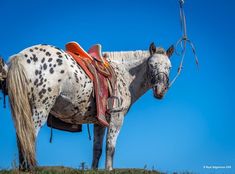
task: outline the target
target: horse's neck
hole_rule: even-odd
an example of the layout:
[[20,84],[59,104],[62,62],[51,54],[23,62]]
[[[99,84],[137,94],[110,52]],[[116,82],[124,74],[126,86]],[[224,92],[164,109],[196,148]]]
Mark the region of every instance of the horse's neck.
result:
[[116,63],[125,69],[128,73],[129,77],[124,77],[127,81],[131,95],[131,103],[133,103],[147,91],[150,87],[147,75],[147,61],[150,55],[148,51],[129,51],[125,52],[107,52],[108,56],[111,60],[111,61]]

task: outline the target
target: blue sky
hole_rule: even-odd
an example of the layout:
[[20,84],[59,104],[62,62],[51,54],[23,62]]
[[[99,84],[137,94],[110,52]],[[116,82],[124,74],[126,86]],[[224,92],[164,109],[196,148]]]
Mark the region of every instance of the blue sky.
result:
[[[234,91],[235,87],[235,57],[234,48],[235,30],[235,2],[231,0],[220,1],[186,0],[185,8],[187,19],[189,37],[195,43],[200,65],[200,71],[196,69],[191,51],[189,48],[184,63],[184,71],[162,101],[153,98],[153,92],[149,91],[133,105],[126,118],[118,140],[114,164],[115,168],[143,168],[146,164],[149,169],[154,168],[163,171],[192,171],[200,173],[235,173],[235,95]],[[12,55],[31,45],[42,43],[51,44],[63,48],[65,43],[72,40],[78,41],[86,50],[93,44],[101,43],[105,51],[147,50],[149,45],[153,41],[159,46],[166,48],[171,44],[176,42],[180,35],[178,0],[132,0],[126,1],[122,0],[78,1],[50,1],[43,0],[39,1],[23,0],[19,1],[7,0],[0,0],[0,53],[6,60]],[[37,158],[40,165],[60,165],[78,167],[83,160],[90,166],[92,158],[92,141],[89,141],[85,125],[82,134],[74,134],[54,130],[53,144],[49,144],[50,129],[45,126],[39,134],[37,142]],[[18,158],[14,130],[8,105],[6,110],[0,107],[0,168],[10,168],[13,160]],[[175,55],[171,59],[173,66],[171,76],[173,77],[179,64],[180,58]],[[204,165],[212,166],[217,165],[223,166],[228,165],[233,168],[222,170],[203,169]],[[105,154],[103,154],[100,163],[102,169],[104,166]]]

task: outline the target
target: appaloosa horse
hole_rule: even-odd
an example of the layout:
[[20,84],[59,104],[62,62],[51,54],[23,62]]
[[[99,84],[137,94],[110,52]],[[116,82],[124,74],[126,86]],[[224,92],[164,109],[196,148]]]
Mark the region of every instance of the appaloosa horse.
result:
[[[97,169],[102,150],[102,145],[106,127],[100,126],[95,116],[96,112],[95,101],[93,95],[93,83],[79,65],[74,60],[71,56],[62,50],[50,45],[37,45],[27,48],[11,57],[8,65],[7,84],[7,88],[10,101],[13,118],[16,130],[19,153],[20,168],[25,169],[34,167],[37,163],[35,157],[35,141],[41,127],[46,123],[49,113],[56,111],[56,117],[66,122],[72,122],[77,124],[94,123],[94,136],[92,168]],[[169,57],[172,55],[174,48],[170,47],[167,51],[161,48],[157,48],[152,43],[148,51],[105,52],[105,53],[117,76],[117,95],[122,109],[118,112],[111,113],[108,120],[109,124],[107,135],[106,150],[106,161],[105,168],[109,170],[113,170],[113,158],[115,149],[116,141],[123,123],[124,117],[132,104],[148,90],[152,88],[155,97],[161,99],[167,91],[169,83],[169,75],[171,64]],[[6,66],[2,64],[1,70],[7,71]]]

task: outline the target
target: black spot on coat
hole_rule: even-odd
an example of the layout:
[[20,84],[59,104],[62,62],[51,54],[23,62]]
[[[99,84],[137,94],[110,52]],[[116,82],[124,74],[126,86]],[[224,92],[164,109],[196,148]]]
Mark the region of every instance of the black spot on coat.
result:
[[39,93],[40,99],[43,95],[44,94],[46,93],[46,89],[43,88]]
[[41,63],[44,63],[45,59],[43,56],[43,60],[42,58]]
[[52,68],[50,68],[50,73],[53,74],[54,73],[54,69]]
[[58,65],[62,65],[62,60],[60,59],[55,60],[58,62]]
[[37,78],[34,82],[35,87],[36,86],[38,82],[38,80]]
[[35,74],[36,76],[40,73],[39,72],[38,70],[35,70]]
[[47,68],[47,64],[45,62],[43,65],[43,69],[46,70]]
[[46,51],[46,56],[51,56],[51,53],[47,52]]
[[47,97],[41,102],[44,104],[45,104],[48,99],[48,97]]
[[48,86],[48,91],[51,92],[53,90],[49,87]]
[[33,54],[33,58],[32,58],[35,63],[36,61],[37,63],[38,59],[35,54]]

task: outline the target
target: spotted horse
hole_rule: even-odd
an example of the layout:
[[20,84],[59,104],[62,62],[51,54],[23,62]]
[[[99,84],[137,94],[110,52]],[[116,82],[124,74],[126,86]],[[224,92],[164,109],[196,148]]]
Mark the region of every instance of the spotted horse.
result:
[[71,55],[64,51],[54,46],[41,44],[29,47],[10,57],[8,65],[1,63],[0,68],[4,73],[0,72],[0,82],[3,78],[3,74],[7,72],[7,90],[11,107],[12,115],[16,131],[18,145],[20,170],[31,169],[37,165],[35,154],[35,141],[40,129],[47,121],[49,113],[57,112],[56,117],[66,122],[76,124],[86,124],[90,123],[94,124],[93,156],[92,167],[94,169],[98,168],[99,160],[102,152],[103,139],[107,128],[106,148],[106,160],[105,167],[108,171],[113,169],[113,160],[115,149],[116,141],[123,124],[124,118],[133,103],[137,100],[147,91],[152,88],[155,97],[161,100],[168,89],[171,65],[170,58],[174,50],[172,46],[166,51],[162,48],[158,48],[153,44],[150,45],[149,50],[145,51],[131,51],[103,52],[107,58],[109,63],[113,68],[116,74],[117,96],[120,102],[120,106],[122,109],[117,112],[111,112],[107,120],[109,124],[108,128],[98,124],[97,118],[93,116],[96,114],[95,99],[93,95],[93,84],[91,80],[84,71],[75,61]]

